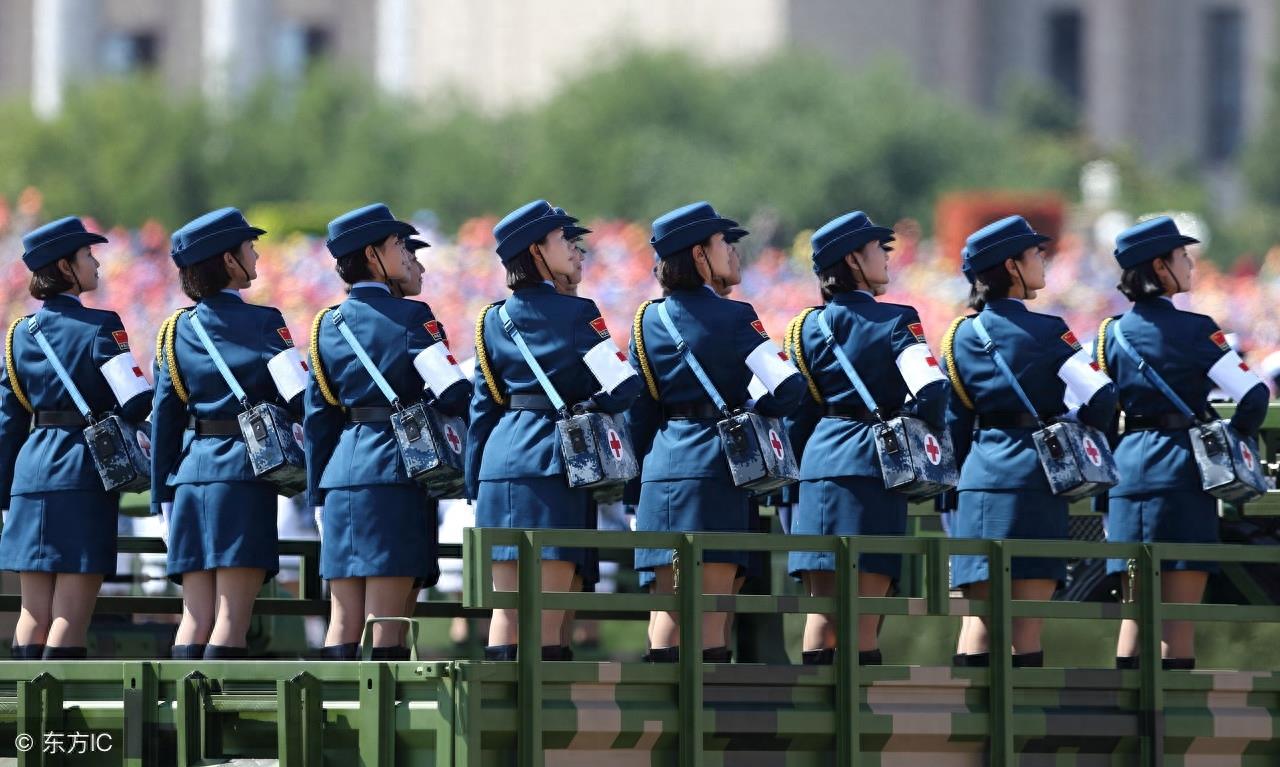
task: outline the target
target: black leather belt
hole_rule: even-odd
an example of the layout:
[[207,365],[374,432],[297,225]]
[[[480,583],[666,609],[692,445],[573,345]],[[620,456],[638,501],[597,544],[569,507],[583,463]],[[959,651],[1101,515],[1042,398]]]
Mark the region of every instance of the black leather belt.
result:
[[1179,413],[1169,413],[1158,415],[1125,415],[1125,432],[1131,432],[1153,430],[1186,430],[1195,424],[1193,420]]
[[1000,429],[1039,428],[1039,423],[1035,416],[1029,413],[1009,412],[994,412],[990,413],[982,413],[977,416],[977,429]]
[[711,403],[684,403],[663,406],[663,412],[664,418],[670,420],[680,420],[723,419],[723,413]]
[[354,423],[385,423],[390,421],[391,416],[394,412],[394,408],[388,407],[369,406],[371,407],[353,407],[348,410],[348,421]]
[[509,398],[508,408],[512,409],[552,411],[556,410],[549,398],[543,395],[533,394],[512,394]]
[[188,428],[194,429],[197,436],[232,436],[239,437],[243,435],[237,420],[211,419],[199,419],[191,418],[188,423]]
[[64,411],[42,410],[35,413],[35,427],[84,427],[89,425],[82,414],[76,411]]
[[877,420],[872,412],[863,405],[848,403],[827,403],[824,407],[824,415],[830,417],[834,417],[868,422]]

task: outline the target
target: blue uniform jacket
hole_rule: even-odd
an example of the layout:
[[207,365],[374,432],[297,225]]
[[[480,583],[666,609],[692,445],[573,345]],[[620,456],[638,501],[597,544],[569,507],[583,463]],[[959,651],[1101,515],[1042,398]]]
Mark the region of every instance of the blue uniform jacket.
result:
[[[910,348],[926,343],[919,316],[912,307],[880,302],[866,292],[856,291],[835,295],[826,311],[827,322],[839,344],[875,400],[886,420],[896,415],[915,415],[940,430],[943,426],[950,385],[938,372],[932,377],[917,368],[914,374],[927,376],[917,395],[908,401],[908,383],[896,361]],[[826,341],[817,322],[823,306],[805,316],[799,331],[799,349],[787,348],[792,358],[802,363],[822,399],[820,403],[811,393],[803,396],[799,409],[786,422],[793,448],[801,455],[801,480],[809,480],[851,476],[881,477],[881,471],[871,423],[838,417],[823,417],[823,404],[864,405]],[[936,372],[936,359],[930,354],[923,359],[932,360]]]
[[[1232,353],[1214,320],[1206,316],[1180,310],[1163,297],[1139,300],[1129,312],[1104,323],[1092,352],[1102,368],[1118,385],[1120,406],[1127,415],[1154,416],[1179,413],[1173,404],[1146,379],[1115,341],[1115,328],[1118,324],[1128,342],[1198,416],[1209,412],[1208,396],[1215,383],[1210,377],[1210,369]],[[1112,497],[1171,490],[1199,490],[1201,485],[1186,429],[1138,431],[1122,435],[1114,452],[1121,478],[1120,484],[1108,492]],[[1247,376],[1242,376],[1237,364],[1232,374],[1245,382],[1231,426],[1244,435],[1254,435],[1265,417],[1269,393],[1260,378],[1251,387]]]
[[285,407],[296,417],[301,415],[302,397],[301,392],[286,403],[282,400],[267,365],[278,354],[293,346],[284,318],[276,308],[249,304],[234,293],[220,292],[202,299],[175,324],[174,347],[178,374],[189,398],[184,404],[175,388],[161,349],[157,350],[155,394],[152,411],[152,513],[159,514],[161,501],[172,501],[176,485],[212,482],[251,481],[255,479],[245,443],[240,436],[197,435],[188,426],[189,419],[234,420],[243,410],[198,338],[190,321],[190,311],[195,312],[252,405],[269,401]]
[[[647,393],[638,398],[628,417],[635,450],[642,463],[642,482],[714,477],[728,480],[728,469],[715,423],[718,419],[663,419],[662,406],[693,404],[712,405],[712,401],[683,358],[661,320],[655,303],[646,308],[641,319],[645,357],[656,384],[658,399]],[[725,402],[731,407],[744,407],[749,398],[748,388],[753,376],[745,361],[768,337],[751,304],[722,298],[703,286],[693,290],[674,291],[665,299],[671,318]],[[797,371],[778,384],[774,392],[758,398],[752,406],[756,413],[780,418],[794,412],[807,385]],[[631,364],[641,369],[634,336],[631,345]],[[629,493],[634,498],[638,488],[633,485]]]
[[[638,376],[629,375],[606,393],[583,356],[611,337],[594,300],[559,294],[548,282],[516,290],[502,305],[562,399],[569,405],[590,401],[595,409],[615,414],[626,410],[644,387]],[[563,472],[563,461],[554,429],[559,416],[551,411],[510,409],[495,400],[482,369],[478,348],[467,445],[467,483],[469,498],[477,497],[480,481],[556,476]],[[483,314],[482,334],[489,370],[504,402],[512,394],[544,395],[544,391],[503,327],[496,304]]]
[[[315,332],[314,343],[322,371],[339,406],[328,404],[313,375],[307,382],[304,425],[310,506],[322,506],[325,489],[409,482],[390,423],[348,423],[345,409],[352,407],[390,407],[389,403],[327,314]],[[381,287],[359,286],[338,306],[345,322],[405,406],[427,398],[448,414],[465,418],[470,391],[464,378],[440,393],[429,392],[414,365],[414,358],[431,344],[448,341],[442,324],[437,322],[427,303],[395,297]]]
[[[975,415],[986,413],[1024,413],[1028,411],[980,343],[969,319],[954,331],[954,359],[943,359],[953,382],[958,379],[975,409],[970,409],[958,391],[949,400],[947,421],[962,474],[957,490],[1003,490],[1024,489],[1050,492],[1033,444],[1033,428],[975,430]],[[1081,349],[1074,335],[1060,317],[1032,312],[1016,299],[1000,299],[990,302],[980,314],[988,333],[1042,418],[1046,420],[1066,414],[1064,399],[1066,386],[1057,374],[1064,363]],[[1117,396],[1114,384],[1106,384],[1078,409],[1078,420],[1096,428],[1105,429],[1115,411]]]
[[[103,490],[103,485],[82,435],[83,427],[48,427],[31,430],[32,416],[21,404],[5,371],[0,365],[0,508],[8,508],[10,495],[72,490]],[[115,312],[86,308],[73,296],[61,295],[50,297],[35,315],[39,326],[94,414],[115,413],[136,424],[147,417],[151,391],[137,387],[124,404],[119,403],[101,367],[122,355],[129,355],[126,372],[135,368],[122,322]],[[35,410],[76,411],[74,403],[23,321],[15,328],[12,352],[19,387]]]

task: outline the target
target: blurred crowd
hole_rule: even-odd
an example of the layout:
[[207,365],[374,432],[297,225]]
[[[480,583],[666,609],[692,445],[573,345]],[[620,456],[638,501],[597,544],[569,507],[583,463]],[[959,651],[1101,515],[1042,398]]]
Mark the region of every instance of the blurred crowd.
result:
[[[169,257],[169,232],[153,222],[136,229],[110,228],[86,218],[86,225],[109,236],[109,244],[95,246],[102,279],[100,289],[86,296],[86,305],[113,309],[122,315],[137,357],[149,374],[156,332],[162,320],[176,308],[191,303],[178,288],[177,271]],[[469,219],[456,233],[440,233],[424,222],[416,222],[431,247],[416,253],[426,269],[423,297],[448,329],[452,348],[459,359],[472,357],[474,320],[481,307],[506,295],[503,270],[493,249],[492,218]],[[1176,297],[1181,307],[1211,315],[1229,332],[1239,351],[1256,367],[1280,349],[1280,326],[1275,309],[1280,301],[1280,250],[1277,246],[1257,269],[1222,269],[1206,259],[1197,263],[1193,293]],[[321,236],[268,234],[259,244],[258,279],[245,295],[247,301],[279,307],[288,321],[295,341],[305,349],[315,312],[342,300],[344,291]],[[657,294],[648,222],[608,221],[588,222],[586,274],[578,294],[596,300],[618,339],[629,337],[635,307]],[[1033,304],[1037,311],[1063,315],[1081,340],[1092,339],[1102,318],[1125,311],[1127,304],[1115,287],[1120,272],[1107,247],[1093,247],[1083,238],[1069,233],[1054,243],[1047,288]],[[935,345],[952,318],[963,311],[969,288],[958,268],[959,254],[940,253],[910,220],[899,222],[890,265],[892,281],[884,300],[915,305]],[[787,247],[762,246],[748,237],[739,247],[744,259],[743,281],[732,297],[751,302],[776,340],[800,308],[820,302],[810,263],[806,231]],[[0,199],[0,315],[5,323],[38,307],[27,291],[29,273],[20,260],[22,234],[54,216],[43,211],[38,192],[30,190],[12,204]],[[1277,371],[1265,370],[1264,378],[1272,381]],[[1280,368],[1280,353],[1271,359]]]

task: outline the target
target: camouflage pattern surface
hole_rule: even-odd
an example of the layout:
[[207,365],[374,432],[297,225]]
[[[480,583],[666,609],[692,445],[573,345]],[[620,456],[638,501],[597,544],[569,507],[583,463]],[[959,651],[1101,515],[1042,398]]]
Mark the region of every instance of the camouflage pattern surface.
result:
[[1211,495],[1229,503],[1241,504],[1254,499],[1268,491],[1262,459],[1256,441],[1245,439],[1232,428],[1227,420],[1217,420],[1191,428],[1189,434],[1193,453],[1201,475],[1203,489]]
[[735,486],[747,489],[759,494],[796,482],[799,478],[798,462],[786,431],[779,419],[766,417],[752,412],[740,412],[718,422],[717,427]]
[[85,428],[83,434],[90,454],[106,491],[125,492],[141,492],[150,488],[150,438],[147,431],[127,422],[115,415],[110,415]]
[[1033,433],[1033,440],[1052,493],[1071,500],[1097,495],[1116,485],[1119,479],[1116,463],[1104,435],[1096,429],[1074,421],[1059,421]]
[[461,419],[444,414],[435,408],[419,402],[391,414],[390,421],[408,477],[424,486],[433,497],[442,498],[459,497],[463,489],[463,463],[466,429]]
[[624,417],[600,412],[586,412],[557,421],[556,427],[567,478],[570,487],[592,488],[597,499],[604,502],[620,499],[624,483],[638,475],[639,468]]
[[284,409],[273,403],[263,402],[238,415],[238,422],[255,476],[274,485],[281,495],[292,496],[305,490],[306,484],[305,455],[303,449],[303,434],[301,425],[292,420]]
[[933,432],[924,421],[915,417],[901,416],[876,426],[876,446],[886,487],[903,494],[913,501],[927,499],[953,488],[959,481],[959,471],[956,464],[954,447],[948,429]]

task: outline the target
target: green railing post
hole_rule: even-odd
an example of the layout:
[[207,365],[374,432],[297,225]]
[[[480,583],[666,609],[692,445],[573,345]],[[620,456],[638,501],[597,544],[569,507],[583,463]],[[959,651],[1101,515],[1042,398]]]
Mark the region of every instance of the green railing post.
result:
[[861,764],[859,716],[860,682],[860,667],[858,661],[859,635],[859,582],[857,570],[858,560],[856,538],[845,536],[838,539],[835,561],[837,586],[836,601],[836,643],[837,649],[835,661],[837,722],[836,735],[838,764],[855,766]]
[[16,685],[17,703],[17,727],[18,737],[25,736],[30,744],[26,750],[17,749],[17,764],[21,767],[63,764],[61,756],[55,753],[44,753],[44,733],[64,732],[62,684],[48,672],[42,672],[30,681],[18,681]]
[[518,636],[519,640],[517,656],[519,716],[518,743],[519,764],[523,767],[539,767],[543,764],[542,741],[541,649],[542,591],[541,566],[541,543],[536,531],[525,531],[519,540],[518,557]]
[[129,767],[148,767],[157,764],[157,740],[155,736],[157,711],[158,685],[155,664],[144,662],[123,663],[123,714],[124,766]]
[[701,767],[703,744],[703,714],[702,613],[700,609],[700,599],[703,590],[702,549],[700,537],[686,533],[680,540],[674,571],[679,599],[680,673],[679,706],[679,764],[683,767]]
[[1142,741],[1141,745],[1142,763],[1148,767],[1160,767],[1164,762],[1164,702],[1162,684],[1162,610],[1161,567],[1157,546],[1143,545],[1137,564],[1139,611],[1139,663]]
[[307,672],[303,672],[287,680],[277,680],[277,750],[280,767],[322,767],[322,692],[319,680]]
[[948,559],[945,548],[947,539],[936,537],[927,540],[927,553],[923,556],[926,590],[926,601],[927,611],[930,615],[950,616],[950,593]]
[[1012,674],[1011,559],[1003,541],[990,541],[990,553],[988,559],[989,581],[989,690],[991,731],[990,764],[994,767],[1015,767],[1016,761],[1012,728]]
[[395,763],[395,745],[396,729],[395,712],[396,682],[388,663],[361,660],[359,664],[360,673],[358,750],[361,767],[392,767]]
[[207,680],[199,671],[193,671],[176,684],[176,704],[174,722],[176,732],[177,758],[177,767],[193,767],[203,762],[206,742],[205,733],[204,702],[207,690]]

